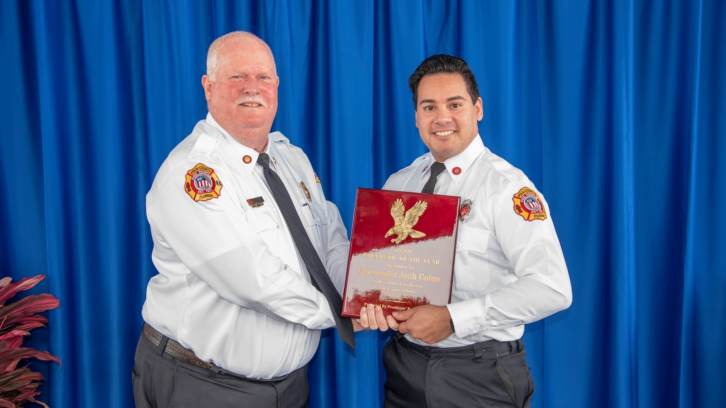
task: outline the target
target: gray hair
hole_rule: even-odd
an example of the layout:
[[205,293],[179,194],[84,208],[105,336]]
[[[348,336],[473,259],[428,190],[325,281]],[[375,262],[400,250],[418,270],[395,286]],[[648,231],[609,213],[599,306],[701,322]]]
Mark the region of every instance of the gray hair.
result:
[[214,79],[219,63],[219,50],[224,42],[231,40],[242,39],[254,39],[265,45],[273,59],[273,64],[275,64],[275,75],[277,75],[276,66],[272,52],[268,44],[254,34],[243,31],[235,31],[222,35],[213,41],[208,50],[206,62],[206,73],[209,78]]

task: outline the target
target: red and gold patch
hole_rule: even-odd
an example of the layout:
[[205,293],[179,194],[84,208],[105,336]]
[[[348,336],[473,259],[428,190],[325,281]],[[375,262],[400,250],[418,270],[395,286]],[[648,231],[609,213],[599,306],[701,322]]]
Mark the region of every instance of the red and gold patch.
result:
[[522,217],[527,221],[540,220],[547,220],[547,215],[543,203],[535,191],[527,187],[523,187],[513,196],[514,208],[515,213],[516,213]]
[[185,178],[186,180],[184,186],[185,192],[195,201],[205,201],[219,197],[221,195],[222,183],[217,176],[213,169],[208,167],[201,163],[199,163],[187,172]]
[[459,210],[459,220],[463,222],[467,220],[468,219],[471,212],[472,203],[472,199],[465,199],[462,203],[462,204]]

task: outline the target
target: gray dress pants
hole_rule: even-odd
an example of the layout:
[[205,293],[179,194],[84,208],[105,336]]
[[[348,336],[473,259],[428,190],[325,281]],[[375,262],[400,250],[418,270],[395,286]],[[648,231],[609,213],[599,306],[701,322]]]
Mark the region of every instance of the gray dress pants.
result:
[[295,371],[280,381],[249,381],[221,374],[180,361],[164,352],[143,334],[137,344],[132,381],[136,408],[171,408],[230,407],[275,408],[288,408],[307,407],[309,391],[307,375],[307,366]]
[[385,386],[385,408],[450,408],[454,407],[469,408],[477,407],[496,408],[529,408],[534,389],[522,341],[500,342],[493,340],[463,347],[451,348],[438,348],[421,346],[407,341],[404,337],[397,334],[385,345],[383,359],[387,375]]

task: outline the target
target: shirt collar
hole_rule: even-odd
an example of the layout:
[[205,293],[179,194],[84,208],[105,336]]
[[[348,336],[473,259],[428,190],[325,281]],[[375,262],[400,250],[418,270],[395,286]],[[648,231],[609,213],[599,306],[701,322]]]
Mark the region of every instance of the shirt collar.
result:
[[[249,172],[253,171],[257,162],[259,155],[257,151],[244,145],[235,139],[223,128],[216,122],[210,113],[208,113],[206,119],[207,123],[220,132],[222,136],[222,140],[231,155],[242,164],[242,167]],[[275,170],[276,161],[273,154],[270,151],[271,144],[268,138],[268,141],[265,152],[270,156],[271,160],[270,166]]]
[[[454,183],[458,183],[463,177],[469,168],[471,168],[476,158],[486,149],[480,136],[477,134],[466,149],[457,155],[446,160],[444,162],[446,169]],[[435,160],[430,152],[429,152],[428,162],[425,168],[424,173],[428,170]]]

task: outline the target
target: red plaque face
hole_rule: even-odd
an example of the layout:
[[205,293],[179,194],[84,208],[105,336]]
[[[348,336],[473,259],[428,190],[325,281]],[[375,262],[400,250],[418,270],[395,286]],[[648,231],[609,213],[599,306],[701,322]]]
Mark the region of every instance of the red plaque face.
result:
[[385,314],[425,304],[446,305],[450,300],[459,209],[459,197],[367,189],[358,189],[353,225],[348,271],[344,296],[343,316],[358,317],[361,308],[368,304],[381,305]]

